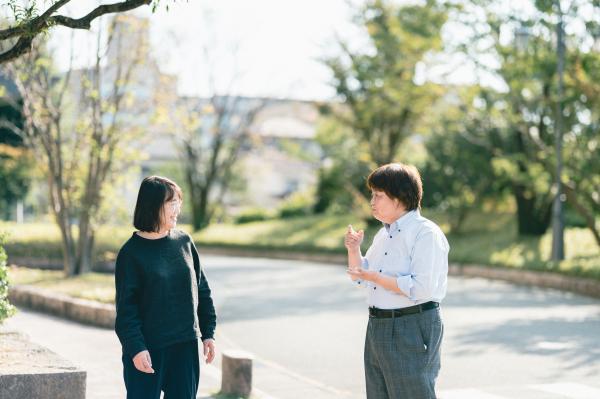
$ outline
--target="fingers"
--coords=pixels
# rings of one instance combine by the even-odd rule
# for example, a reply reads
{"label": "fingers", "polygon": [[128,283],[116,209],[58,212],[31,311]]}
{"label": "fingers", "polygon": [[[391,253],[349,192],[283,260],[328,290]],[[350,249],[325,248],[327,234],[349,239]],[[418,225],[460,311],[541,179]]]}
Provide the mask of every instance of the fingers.
{"label": "fingers", "polygon": [[140,359],[142,360],[138,360],[138,362],[134,362],[135,367],[140,371],[146,373],[154,373],[154,371],[147,359]]}
{"label": "fingers", "polygon": [[152,367],[152,363],[150,353],[149,355],[149,351],[147,354],[146,352],[146,367],[149,372],[154,373],[154,371]]}
{"label": "fingers", "polygon": [[208,342],[204,342],[203,349],[206,364],[210,364],[214,359],[215,355],[215,350],[214,345],[212,341],[206,341]]}
{"label": "fingers", "polygon": [[214,347],[210,346],[209,349],[207,358],[206,363],[210,364],[213,360],[215,356],[215,352]]}
{"label": "fingers", "polygon": [[347,232],[351,234],[355,233],[355,231],[350,223],[348,226],[348,228]]}
{"label": "fingers", "polygon": [[147,373],[155,373],[152,367],[152,363],[151,358],[149,353],[146,349],[145,351],[140,352],[133,358],[133,362],[136,369],[142,372]]}
{"label": "fingers", "polygon": [[140,371],[147,373],[154,373],[152,366],[151,358],[149,352],[145,352],[141,358],[141,367]]}

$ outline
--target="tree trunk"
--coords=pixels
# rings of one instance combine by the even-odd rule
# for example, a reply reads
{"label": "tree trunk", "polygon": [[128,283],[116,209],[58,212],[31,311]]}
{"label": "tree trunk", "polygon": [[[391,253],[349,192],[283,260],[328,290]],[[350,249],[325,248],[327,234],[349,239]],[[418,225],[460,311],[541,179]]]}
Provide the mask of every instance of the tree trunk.
{"label": "tree trunk", "polygon": [[192,200],[192,213],[193,225],[194,231],[198,231],[204,229],[209,225],[210,221],[210,215],[208,209],[208,196],[209,188],[201,188],[198,194]]}
{"label": "tree trunk", "polygon": [[73,275],[80,275],[91,271],[93,264],[93,260],[92,256],[93,252],[94,234],[90,221],[90,215],[88,211],[83,211],[80,216],[79,225],[79,232],[77,246],[77,257],[76,268]]}
{"label": "tree trunk", "polygon": [[76,268],[76,260],[75,245],[71,227],[67,218],[65,218],[61,211],[55,215],[56,219],[61,235],[63,258],[63,270],[66,276],[73,276]]}
{"label": "tree trunk", "polygon": [[552,201],[541,197],[538,195],[526,195],[524,187],[515,187],[513,190],[517,206],[518,226],[519,235],[524,235],[539,236],[544,235],[550,224],[551,218]]}
{"label": "tree trunk", "polygon": [[467,216],[469,212],[470,208],[466,206],[462,206],[454,212],[454,216],[450,218],[450,231],[453,233],[460,233]]}

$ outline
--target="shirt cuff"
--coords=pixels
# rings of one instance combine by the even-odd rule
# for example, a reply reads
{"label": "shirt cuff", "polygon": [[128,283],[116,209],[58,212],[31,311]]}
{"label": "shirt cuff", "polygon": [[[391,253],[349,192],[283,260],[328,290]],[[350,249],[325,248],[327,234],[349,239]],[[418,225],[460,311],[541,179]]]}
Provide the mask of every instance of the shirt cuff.
{"label": "shirt cuff", "polygon": [[129,354],[131,358],[135,357],[137,354],[145,350],[147,350],[146,346],[143,340],[139,340],[135,339],[137,340],[132,340],[125,345],[124,347],[124,351],[128,354]]}
{"label": "shirt cuff", "polygon": [[396,279],[398,287],[409,299],[415,301],[415,299],[412,293],[412,289],[414,285],[414,283],[411,275],[402,275],[404,276],[400,276]]}

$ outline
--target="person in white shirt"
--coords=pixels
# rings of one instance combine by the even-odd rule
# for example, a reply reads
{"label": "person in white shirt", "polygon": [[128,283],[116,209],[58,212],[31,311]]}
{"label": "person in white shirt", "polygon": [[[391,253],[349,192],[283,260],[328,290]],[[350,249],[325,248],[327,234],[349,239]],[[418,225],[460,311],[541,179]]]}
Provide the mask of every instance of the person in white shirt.
{"label": "person in white shirt", "polygon": [[363,257],[360,247],[364,237],[363,230],[357,232],[349,225],[345,237],[345,243],[348,253],[348,273],[356,285],[367,289],[367,301],[369,308],[369,318],[365,342],[364,355],[367,399],[436,399],[435,384],[439,372],[443,325],[440,312],[440,303],[446,295],[447,284],[449,244],[444,234],[436,224],[420,215],[420,209],[423,192],[420,174],[415,166],[393,163],[376,168],[367,179],[367,184],[372,193],[371,206],[373,216],[384,224]]}

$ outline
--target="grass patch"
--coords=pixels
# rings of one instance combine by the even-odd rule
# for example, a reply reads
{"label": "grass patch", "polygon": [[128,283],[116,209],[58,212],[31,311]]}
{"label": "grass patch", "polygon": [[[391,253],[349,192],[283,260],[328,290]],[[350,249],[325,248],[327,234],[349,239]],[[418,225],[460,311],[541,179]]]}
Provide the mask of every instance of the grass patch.
{"label": "grass patch", "polygon": [[88,299],[98,301],[104,303],[114,303],[115,294],[114,281],[114,276],[109,274],[89,273],[81,276],[66,278],[61,271],[34,269],[26,268],[22,267],[10,266],[8,270],[9,285],[32,285],[77,298]]}

